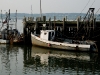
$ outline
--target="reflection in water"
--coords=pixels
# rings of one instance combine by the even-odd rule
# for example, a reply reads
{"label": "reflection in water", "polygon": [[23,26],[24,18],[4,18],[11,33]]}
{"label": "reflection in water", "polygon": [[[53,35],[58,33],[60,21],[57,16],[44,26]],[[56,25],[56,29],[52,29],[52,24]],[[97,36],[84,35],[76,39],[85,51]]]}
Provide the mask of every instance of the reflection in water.
{"label": "reflection in water", "polygon": [[[13,46],[13,45],[5,45],[5,44],[0,44],[0,75],[11,75],[11,74],[14,75],[14,74],[18,74],[18,72],[17,72],[20,68],[22,68],[21,64],[23,64],[21,63],[22,61],[20,62],[21,59],[19,59],[19,55],[22,58],[22,52],[21,49],[18,47],[17,46]],[[20,51],[19,50],[20,50]],[[19,53],[20,52],[20,53]],[[20,72],[19,72],[20,73]]]}
{"label": "reflection in water", "polygon": [[32,47],[30,46],[25,46],[9,45],[4,45],[0,44],[0,75],[65,75],[63,74],[70,75],[82,75],[86,74],[87,75],[91,74],[96,75],[100,74],[100,58],[99,60],[100,56],[98,54],[92,53],[73,52],[64,51],[60,51],[41,48],[33,46]]}
{"label": "reflection in water", "polygon": [[[37,47],[33,46],[32,45],[32,49],[29,49],[29,52],[25,52],[32,55],[28,55],[30,56],[29,59],[26,60],[26,58],[24,63],[26,66],[24,67],[28,67],[27,66],[38,72],[46,73],[47,75],[47,73],[52,75],[53,74],[59,74],[57,75],[66,74],[86,74],[90,73],[88,74],[93,74],[97,73],[98,74],[100,67],[99,63],[98,54],[93,53],[89,53],[75,52],[59,51],[47,49]],[[28,54],[24,55],[26,56]]]}

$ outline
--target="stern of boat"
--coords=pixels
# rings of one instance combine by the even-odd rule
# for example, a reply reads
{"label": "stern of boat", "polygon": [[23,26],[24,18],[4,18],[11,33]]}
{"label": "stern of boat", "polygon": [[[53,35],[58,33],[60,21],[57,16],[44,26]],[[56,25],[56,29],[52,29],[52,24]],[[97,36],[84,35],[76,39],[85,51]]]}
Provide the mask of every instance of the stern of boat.
{"label": "stern of boat", "polygon": [[93,52],[98,52],[98,49],[96,44],[92,44],[91,46],[90,44],[90,51]]}

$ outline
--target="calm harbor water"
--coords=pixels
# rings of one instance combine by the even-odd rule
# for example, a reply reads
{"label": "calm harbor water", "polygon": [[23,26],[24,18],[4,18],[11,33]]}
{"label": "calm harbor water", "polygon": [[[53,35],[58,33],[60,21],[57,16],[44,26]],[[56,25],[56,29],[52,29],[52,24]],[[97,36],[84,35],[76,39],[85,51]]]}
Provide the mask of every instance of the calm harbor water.
{"label": "calm harbor water", "polygon": [[0,44],[0,75],[100,75],[100,56],[96,53],[74,52],[63,51],[51,49],[42,48],[34,46],[17,45],[10,45]]}

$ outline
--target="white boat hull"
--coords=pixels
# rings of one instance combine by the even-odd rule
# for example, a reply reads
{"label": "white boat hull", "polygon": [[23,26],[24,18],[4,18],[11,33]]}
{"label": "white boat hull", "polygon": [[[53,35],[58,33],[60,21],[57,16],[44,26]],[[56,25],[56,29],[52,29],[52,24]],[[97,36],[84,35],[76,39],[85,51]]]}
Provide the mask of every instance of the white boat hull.
{"label": "white boat hull", "polygon": [[8,44],[9,42],[9,40],[0,39],[0,44]]}
{"label": "white boat hull", "polygon": [[[44,40],[38,37],[31,33],[31,37],[32,45],[35,45],[45,47],[52,48],[61,49],[68,50],[81,51],[90,51],[90,45],[88,44],[79,44],[69,43],[65,43],[52,41]],[[96,49],[95,51],[97,51]]]}

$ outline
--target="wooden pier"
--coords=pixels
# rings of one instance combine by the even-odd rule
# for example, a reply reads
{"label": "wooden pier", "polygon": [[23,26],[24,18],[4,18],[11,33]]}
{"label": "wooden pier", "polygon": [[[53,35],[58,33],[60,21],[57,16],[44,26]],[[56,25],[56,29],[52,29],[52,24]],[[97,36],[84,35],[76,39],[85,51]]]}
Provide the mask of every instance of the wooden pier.
{"label": "wooden pier", "polygon": [[52,30],[52,29],[56,31],[57,33],[57,37],[66,38],[78,40],[92,40],[100,42],[99,37],[100,39],[100,32],[99,34],[100,30],[100,21],[96,21],[96,18],[94,16],[94,8],[89,8],[89,9],[86,15],[82,20],[80,15],[77,19],[78,20],[73,21],[69,21],[67,20],[67,16],[62,19],[64,20],[60,20],[56,19],[56,16],[54,16],[54,20],[50,20],[52,19],[50,17],[48,21],[46,18],[46,16],[38,17],[34,20],[34,17],[27,17],[29,18],[24,17],[23,22],[23,29],[24,39],[24,43],[29,44],[31,44],[31,32],[33,33],[35,30],[38,35],[40,32],[40,30],[45,29]]}
{"label": "wooden pier", "polygon": [[[67,21],[66,17],[65,19],[64,17],[62,21],[58,20],[55,19],[56,18],[54,15],[54,21],[53,20],[52,22],[50,17],[48,21],[46,20],[46,16],[43,16],[42,20],[40,16],[40,18],[36,18],[36,19],[35,21],[33,17],[27,18],[25,17],[23,20],[23,26],[24,24],[23,29],[24,35],[25,39],[24,37],[24,42],[30,43],[31,41],[31,35],[30,37],[31,32],[37,31],[36,32],[36,33],[40,33],[41,28],[42,29],[46,29],[51,30],[49,29],[54,29],[58,32],[59,32],[58,36],[61,37],[65,38],[78,39],[82,39],[83,36],[86,37],[86,39],[91,39],[97,41],[99,41],[96,39],[100,37],[99,34],[100,33],[96,30],[100,30],[100,22],[96,22],[95,19],[92,21],[88,23],[90,24],[86,25],[85,26],[86,22],[84,24],[82,20],[81,22],[81,17],[79,17],[78,16],[77,21]],[[46,24],[46,27],[43,26],[43,24]],[[79,30],[82,29],[84,30]],[[85,33],[85,36],[84,35]]]}

